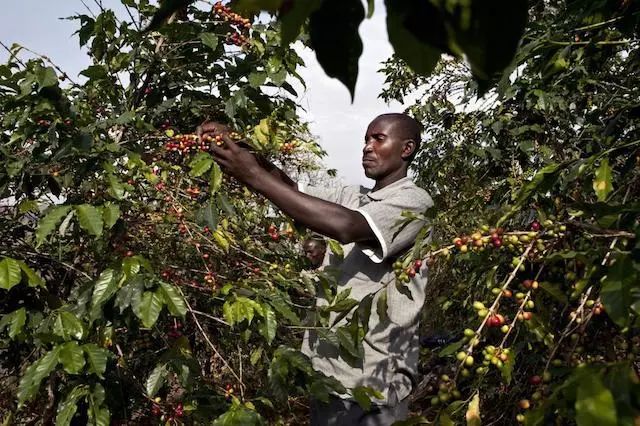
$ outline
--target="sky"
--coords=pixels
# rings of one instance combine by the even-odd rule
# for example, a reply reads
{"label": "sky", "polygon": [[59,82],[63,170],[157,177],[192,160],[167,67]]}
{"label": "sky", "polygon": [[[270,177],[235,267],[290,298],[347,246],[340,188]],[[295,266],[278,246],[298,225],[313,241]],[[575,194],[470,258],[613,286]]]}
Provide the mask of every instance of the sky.
{"label": "sky", "polygon": [[[392,50],[387,38],[383,0],[376,0],[374,17],[364,21],[360,28],[360,34],[365,48],[359,62],[359,75],[353,104],[347,89],[339,82],[326,76],[317,61],[314,52],[306,49],[300,53],[306,64],[299,72],[306,82],[307,91],[299,91],[302,118],[310,123],[310,129],[328,154],[324,161],[328,168],[335,168],[345,184],[359,184],[370,187],[374,182],[364,176],[361,165],[361,153],[367,124],[379,114],[389,112],[403,112],[403,106],[397,103],[387,105],[377,97],[383,86],[384,76],[376,71],[381,67],[380,63],[391,55]],[[87,10],[80,0],[4,0],[3,12],[0,16],[0,41],[7,45],[18,43],[38,53],[47,55],[72,77],[88,65],[90,59],[80,50],[77,36],[72,34],[78,29],[78,22],[61,19],[78,13],[86,14]],[[102,0],[105,7],[119,6],[119,0]],[[3,48],[0,52],[0,61],[6,61],[7,54]],[[86,4],[95,9],[95,2],[86,0]]]}

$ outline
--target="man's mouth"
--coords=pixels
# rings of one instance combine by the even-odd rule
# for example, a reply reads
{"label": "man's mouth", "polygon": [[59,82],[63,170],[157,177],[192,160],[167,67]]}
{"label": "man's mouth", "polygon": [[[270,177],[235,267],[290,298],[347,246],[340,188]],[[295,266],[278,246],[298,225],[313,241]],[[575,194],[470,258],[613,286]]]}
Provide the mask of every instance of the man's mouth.
{"label": "man's mouth", "polygon": [[362,164],[370,164],[375,162],[375,160],[374,159],[365,157],[365,158],[362,159]]}

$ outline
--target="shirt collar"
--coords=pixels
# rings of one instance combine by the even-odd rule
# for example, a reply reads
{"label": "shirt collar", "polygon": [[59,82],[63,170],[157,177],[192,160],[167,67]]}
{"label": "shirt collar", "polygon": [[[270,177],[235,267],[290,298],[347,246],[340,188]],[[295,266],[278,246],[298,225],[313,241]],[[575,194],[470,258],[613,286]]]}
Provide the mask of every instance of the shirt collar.
{"label": "shirt collar", "polygon": [[367,195],[371,200],[379,201],[391,195],[403,187],[412,182],[409,177],[404,177],[379,190],[375,191],[369,191]]}

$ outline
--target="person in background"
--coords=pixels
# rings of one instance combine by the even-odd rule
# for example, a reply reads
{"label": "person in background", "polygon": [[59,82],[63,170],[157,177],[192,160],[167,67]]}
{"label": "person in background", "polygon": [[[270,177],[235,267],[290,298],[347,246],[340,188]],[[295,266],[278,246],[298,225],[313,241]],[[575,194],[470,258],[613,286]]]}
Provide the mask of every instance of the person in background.
{"label": "person in background", "polygon": [[322,264],[324,260],[327,247],[326,241],[321,236],[317,235],[312,235],[306,238],[303,243],[302,248],[306,258],[308,259],[310,265],[310,269],[318,269]]}

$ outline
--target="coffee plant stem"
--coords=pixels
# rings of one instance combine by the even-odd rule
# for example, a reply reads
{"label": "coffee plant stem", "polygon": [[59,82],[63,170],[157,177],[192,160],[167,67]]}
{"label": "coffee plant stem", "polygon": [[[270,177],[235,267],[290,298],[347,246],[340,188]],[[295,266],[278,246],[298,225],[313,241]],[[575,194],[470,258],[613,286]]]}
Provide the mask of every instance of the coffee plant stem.
{"label": "coffee plant stem", "polygon": [[244,397],[244,390],[245,386],[240,377],[216,348],[211,341],[201,325],[195,313],[187,299],[181,289],[177,287],[184,299],[184,301],[188,311],[191,315],[194,322],[200,333],[207,343],[210,348],[217,357],[221,360],[223,364],[231,373],[238,382],[240,386],[241,396]]}

